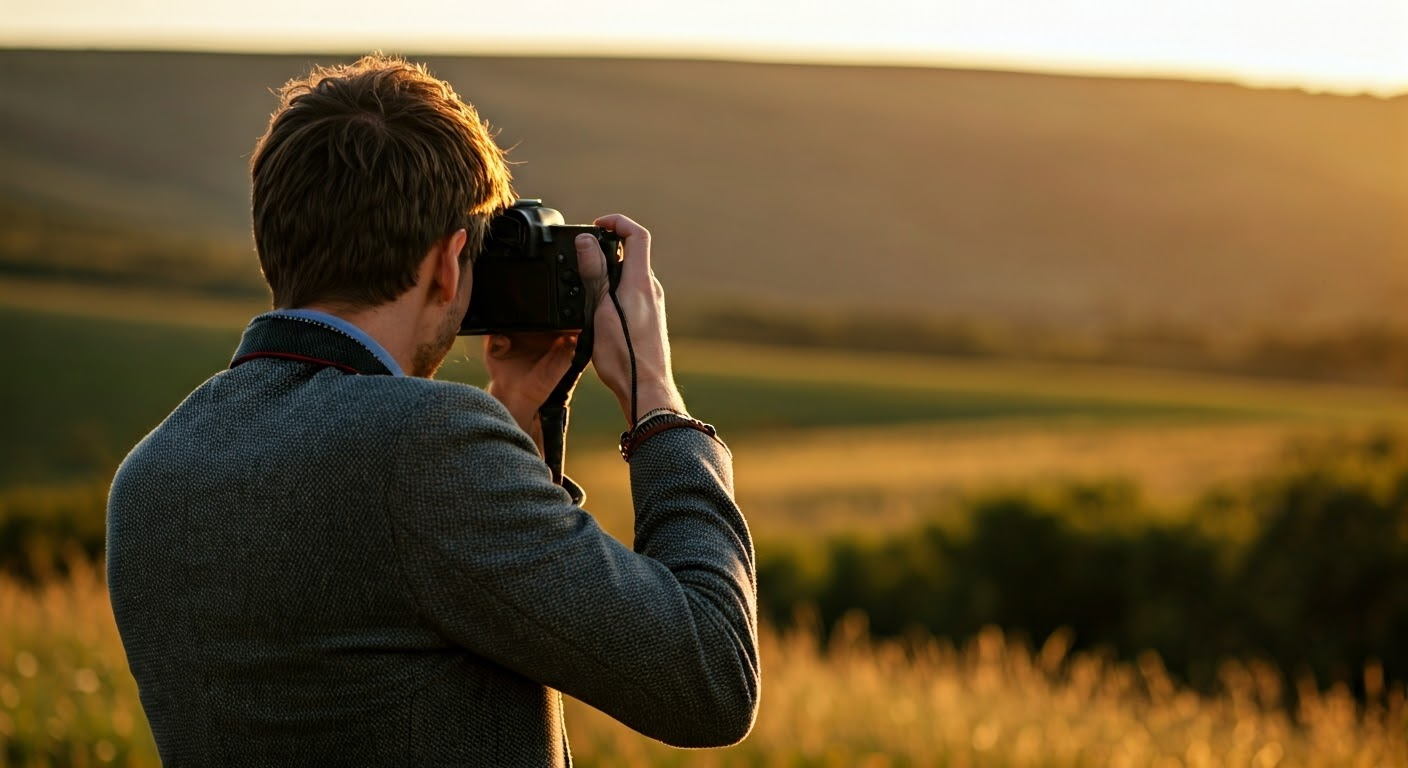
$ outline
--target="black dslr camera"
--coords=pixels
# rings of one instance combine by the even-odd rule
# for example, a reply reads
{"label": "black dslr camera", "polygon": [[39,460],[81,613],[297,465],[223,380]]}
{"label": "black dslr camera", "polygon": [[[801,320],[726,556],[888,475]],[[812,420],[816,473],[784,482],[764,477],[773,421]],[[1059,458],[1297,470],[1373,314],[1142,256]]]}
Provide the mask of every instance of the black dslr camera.
{"label": "black dslr camera", "polygon": [[587,321],[587,289],[581,277],[574,239],[583,232],[596,237],[606,258],[608,274],[614,286],[620,269],[619,253],[621,238],[603,228],[589,225],[565,225],[562,215],[536,199],[521,199],[491,220],[483,248],[474,264],[470,304],[459,330],[460,336],[529,331],[580,331]]}

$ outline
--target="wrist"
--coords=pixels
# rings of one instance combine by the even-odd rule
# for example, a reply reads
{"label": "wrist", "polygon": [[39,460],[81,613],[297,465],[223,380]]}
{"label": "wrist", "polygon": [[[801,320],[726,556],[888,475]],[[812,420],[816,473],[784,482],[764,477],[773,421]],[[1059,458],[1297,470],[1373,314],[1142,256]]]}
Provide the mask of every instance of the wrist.
{"label": "wrist", "polygon": [[[637,419],[643,418],[646,414],[659,409],[664,409],[681,413],[686,413],[684,401],[676,386],[671,381],[647,385],[643,383],[637,389],[634,413]],[[629,427],[632,414],[631,392],[627,391],[617,394],[618,402]]]}

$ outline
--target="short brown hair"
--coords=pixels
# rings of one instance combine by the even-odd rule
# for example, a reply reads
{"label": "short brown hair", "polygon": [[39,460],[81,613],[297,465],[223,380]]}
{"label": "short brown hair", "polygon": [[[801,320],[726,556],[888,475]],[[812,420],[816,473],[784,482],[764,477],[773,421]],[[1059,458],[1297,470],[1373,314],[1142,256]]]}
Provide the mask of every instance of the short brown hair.
{"label": "short brown hair", "polygon": [[376,53],[349,65],[316,68],[305,77],[289,81],[280,91],[281,102],[254,151],[251,164],[253,232],[261,266],[278,308],[330,301],[356,310],[394,300],[415,284],[417,268],[434,242],[464,227],[470,236],[460,263],[467,264],[480,249],[489,217],[513,201],[510,175],[502,153],[473,107],[460,99],[450,85],[430,75],[424,66]]}

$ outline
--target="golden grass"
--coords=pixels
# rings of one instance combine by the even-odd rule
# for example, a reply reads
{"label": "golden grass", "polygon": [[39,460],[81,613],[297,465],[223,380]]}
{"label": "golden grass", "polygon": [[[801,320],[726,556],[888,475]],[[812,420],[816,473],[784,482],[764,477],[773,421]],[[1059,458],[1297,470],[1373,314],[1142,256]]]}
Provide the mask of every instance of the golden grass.
{"label": "golden grass", "polygon": [[1155,653],[1145,653],[1135,665],[1117,663],[1100,654],[1067,654],[1070,636],[1058,632],[1035,653],[991,627],[962,649],[930,638],[904,643],[870,641],[862,616],[852,616],[835,632],[827,653],[819,651],[814,629],[764,634],[764,704],[753,734],[741,746],[687,757],[641,739],[603,715],[580,705],[569,709],[569,731],[582,764],[697,765],[1210,766],[1378,766],[1406,764],[1402,690],[1382,693],[1361,709],[1343,687],[1322,693],[1307,688],[1297,714],[1282,711],[1272,669],[1261,664],[1227,663],[1220,672],[1224,693],[1202,697],[1172,682]]}
{"label": "golden grass", "polygon": [[[1262,664],[1230,662],[1221,669],[1223,693],[1203,697],[1172,682],[1155,654],[1145,653],[1136,664],[1118,663],[1101,654],[1068,653],[1070,637],[1059,632],[1033,652],[991,628],[961,649],[928,637],[903,643],[871,641],[861,617],[851,617],[834,633],[826,653],[819,649],[818,632],[804,620],[800,631],[763,631],[764,695],[760,719],[743,744],[723,750],[681,751],[645,739],[586,706],[572,701],[567,714],[574,755],[579,765],[778,766],[1249,766],[1408,766],[1403,688],[1384,686],[1377,668],[1367,670],[1368,703],[1358,705],[1343,686],[1324,693],[1305,686],[1296,712],[1285,712],[1272,670]],[[0,580],[0,766],[154,766],[158,762],[97,571],[77,564],[71,577],[31,589]]]}
{"label": "golden grass", "polygon": [[79,559],[74,561],[71,578],[49,580],[36,589],[25,588],[4,577],[0,582],[0,698],[0,766],[36,766],[157,765],[156,752],[119,639],[106,591],[98,573]]}

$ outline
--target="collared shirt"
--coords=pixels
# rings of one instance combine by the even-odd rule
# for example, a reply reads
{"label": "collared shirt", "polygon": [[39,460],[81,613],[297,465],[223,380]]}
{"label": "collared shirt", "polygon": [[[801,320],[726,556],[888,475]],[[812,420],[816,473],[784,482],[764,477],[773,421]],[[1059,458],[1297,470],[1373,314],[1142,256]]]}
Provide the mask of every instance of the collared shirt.
{"label": "collared shirt", "polygon": [[392,355],[370,335],[354,324],[344,319],[323,311],[308,309],[277,309],[260,316],[264,317],[281,317],[325,325],[352,338],[374,355],[394,376],[405,376],[404,372]]}

